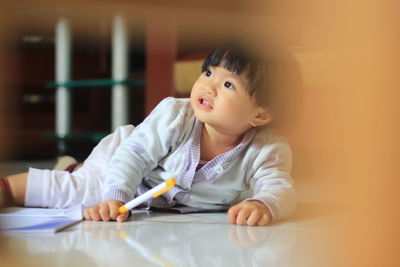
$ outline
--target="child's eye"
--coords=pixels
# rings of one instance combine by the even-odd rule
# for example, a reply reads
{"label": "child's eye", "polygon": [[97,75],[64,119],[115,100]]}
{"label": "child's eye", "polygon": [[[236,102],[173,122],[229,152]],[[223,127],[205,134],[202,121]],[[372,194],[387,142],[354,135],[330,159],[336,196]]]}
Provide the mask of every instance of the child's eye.
{"label": "child's eye", "polygon": [[227,82],[224,83],[224,85],[226,88],[233,89],[235,88],[233,84],[232,83],[227,81]]}
{"label": "child's eye", "polygon": [[210,70],[206,70],[205,73],[206,76],[209,77],[210,77],[212,73],[211,72]]}

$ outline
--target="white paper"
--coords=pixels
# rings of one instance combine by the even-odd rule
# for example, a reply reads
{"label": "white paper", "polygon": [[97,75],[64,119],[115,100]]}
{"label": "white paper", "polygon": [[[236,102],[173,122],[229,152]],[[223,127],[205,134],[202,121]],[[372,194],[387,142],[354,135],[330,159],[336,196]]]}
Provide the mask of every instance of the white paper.
{"label": "white paper", "polygon": [[82,220],[82,208],[80,205],[67,209],[54,209],[32,208],[20,208],[16,207],[0,209],[0,231],[14,232],[43,233],[53,233],[65,228],[66,227]]}
{"label": "white paper", "polygon": [[0,217],[21,217],[44,218],[63,218],[78,219],[82,219],[82,209],[80,204],[76,206],[68,209],[58,209],[36,208],[28,208],[12,207],[0,209]]}

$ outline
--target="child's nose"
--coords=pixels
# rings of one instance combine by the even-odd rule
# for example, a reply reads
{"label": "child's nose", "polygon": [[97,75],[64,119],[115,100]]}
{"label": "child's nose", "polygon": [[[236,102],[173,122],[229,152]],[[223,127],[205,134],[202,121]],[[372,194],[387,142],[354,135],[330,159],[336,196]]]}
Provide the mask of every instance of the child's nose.
{"label": "child's nose", "polygon": [[215,84],[209,84],[206,86],[207,94],[211,96],[216,96],[217,94],[217,88]]}

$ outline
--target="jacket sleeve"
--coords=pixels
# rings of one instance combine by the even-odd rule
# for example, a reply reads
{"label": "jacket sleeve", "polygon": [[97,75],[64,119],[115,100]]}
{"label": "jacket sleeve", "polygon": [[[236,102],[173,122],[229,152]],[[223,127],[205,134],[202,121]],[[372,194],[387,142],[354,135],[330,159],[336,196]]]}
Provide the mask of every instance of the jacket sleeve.
{"label": "jacket sleeve", "polygon": [[184,119],[185,112],[184,103],[180,102],[173,98],[166,98],[161,102],[141,124],[137,126],[129,137],[122,142],[115,152],[106,171],[106,175],[104,183],[102,187],[102,200],[116,199],[125,203],[134,197],[138,186],[141,182],[143,177],[158,165],[158,161],[170,152],[180,133]]}
{"label": "jacket sleeve", "polygon": [[292,162],[292,155],[289,145],[284,141],[279,141],[277,143],[266,145],[257,156],[253,163],[253,169],[255,170],[249,180],[250,185],[253,191],[253,196],[245,200],[258,200],[265,204],[269,209],[271,213],[273,221],[280,220],[291,216],[294,211],[296,203],[296,199],[293,179],[290,174]]}

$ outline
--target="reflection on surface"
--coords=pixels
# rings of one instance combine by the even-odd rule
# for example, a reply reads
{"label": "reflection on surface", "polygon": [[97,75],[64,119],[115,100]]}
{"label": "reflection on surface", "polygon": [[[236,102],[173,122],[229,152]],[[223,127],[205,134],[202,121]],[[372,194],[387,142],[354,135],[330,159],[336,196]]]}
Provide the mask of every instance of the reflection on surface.
{"label": "reflection on surface", "polygon": [[[63,232],[49,238],[41,236],[34,237],[24,236],[29,254],[50,253],[55,252],[54,257],[65,253],[70,257],[76,257],[84,252],[87,256],[86,263],[98,265],[147,266],[264,266],[275,266],[277,259],[282,263],[282,258],[290,252],[296,240],[296,230],[272,226],[268,227],[256,227],[229,225],[225,214],[201,214],[183,215],[141,212],[143,213],[134,214],[130,221],[125,223],[85,221],[67,232]],[[82,259],[82,255],[78,256]]]}
{"label": "reflection on surface", "polygon": [[129,245],[139,251],[141,255],[151,262],[152,262],[158,265],[165,266],[173,266],[173,264],[160,256],[156,253],[152,252],[147,248],[142,245],[134,239],[129,236],[125,231],[120,231],[119,234],[121,238],[122,239],[126,241]]}
{"label": "reflection on surface", "polygon": [[266,243],[268,238],[269,238],[272,231],[270,228],[266,227],[243,227],[232,225],[230,226],[229,227],[228,236],[228,240],[239,245],[244,247],[248,246],[252,246],[261,245],[264,243]]}

